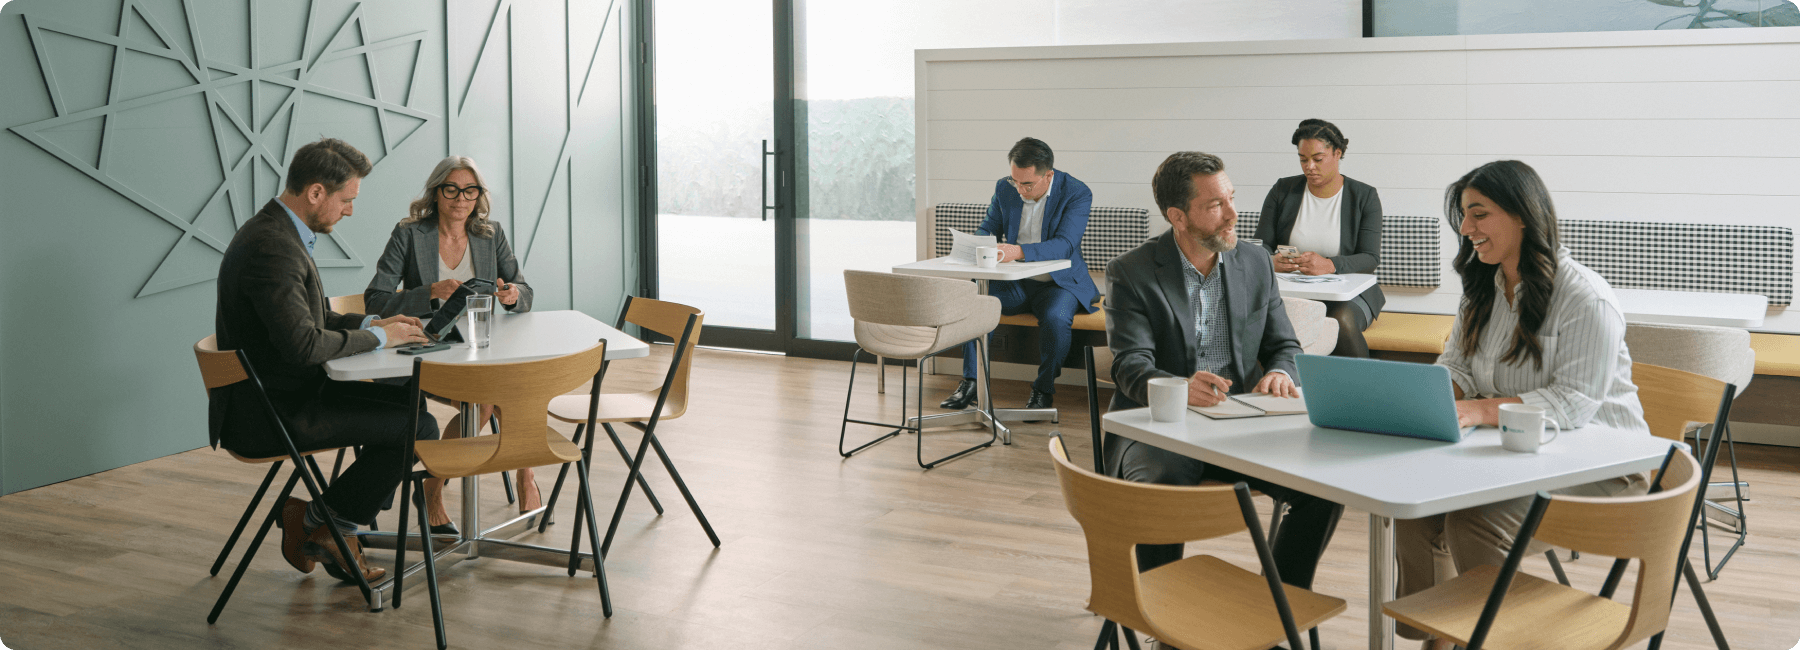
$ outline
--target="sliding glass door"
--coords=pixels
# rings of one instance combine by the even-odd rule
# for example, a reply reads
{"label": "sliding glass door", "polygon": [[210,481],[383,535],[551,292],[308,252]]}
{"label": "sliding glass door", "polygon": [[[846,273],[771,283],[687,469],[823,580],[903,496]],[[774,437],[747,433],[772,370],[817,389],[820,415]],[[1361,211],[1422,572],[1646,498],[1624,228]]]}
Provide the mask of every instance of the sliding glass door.
{"label": "sliding glass door", "polygon": [[658,295],[663,299],[695,306],[706,312],[706,326],[731,336],[705,336],[710,345],[778,349],[776,225],[772,160],[766,153],[775,141],[774,46],[773,14],[768,4],[741,0],[655,0],[656,227]]}

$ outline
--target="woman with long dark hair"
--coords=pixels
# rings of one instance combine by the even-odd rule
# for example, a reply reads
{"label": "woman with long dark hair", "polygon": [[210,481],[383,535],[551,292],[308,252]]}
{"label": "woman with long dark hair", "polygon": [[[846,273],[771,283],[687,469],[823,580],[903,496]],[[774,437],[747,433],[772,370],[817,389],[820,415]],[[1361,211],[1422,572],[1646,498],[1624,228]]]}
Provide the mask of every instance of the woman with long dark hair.
{"label": "woman with long dark hair", "polygon": [[[1493,161],[1468,173],[1447,188],[1446,217],[1461,239],[1453,266],[1461,278],[1463,294],[1450,337],[1437,363],[1451,371],[1460,425],[1497,425],[1500,404],[1521,403],[1539,407],[1566,430],[1594,424],[1650,435],[1631,377],[1632,362],[1624,341],[1625,322],[1609,284],[1596,273],[1572,259],[1559,242],[1556,216],[1549,192],[1535,170],[1521,161]],[[1504,562],[1531,501],[1524,498],[1396,523],[1401,597],[1435,585],[1437,558],[1448,555],[1457,572]],[[1598,497],[1643,493],[1648,479],[1640,474],[1553,491],[1558,494]],[[1401,624],[1399,633],[1408,638],[1426,640],[1425,632]],[[1427,639],[1425,648],[1450,648],[1443,640]]]}
{"label": "woman with long dark hair", "polygon": [[[1297,149],[1302,174],[1280,179],[1268,190],[1255,235],[1272,255],[1276,272],[1315,275],[1338,273],[1373,273],[1379,263],[1381,250],[1382,208],[1376,188],[1340,174],[1340,162],[1348,147],[1348,140],[1334,124],[1320,119],[1303,120],[1290,139]],[[1349,301],[1325,301],[1328,316],[1338,322],[1338,342],[1333,352],[1335,356],[1370,357],[1363,332],[1380,313],[1386,297],[1377,283]],[[1290,256],[1275,255],[1278,246],[1294,246],[1297,254]]]}

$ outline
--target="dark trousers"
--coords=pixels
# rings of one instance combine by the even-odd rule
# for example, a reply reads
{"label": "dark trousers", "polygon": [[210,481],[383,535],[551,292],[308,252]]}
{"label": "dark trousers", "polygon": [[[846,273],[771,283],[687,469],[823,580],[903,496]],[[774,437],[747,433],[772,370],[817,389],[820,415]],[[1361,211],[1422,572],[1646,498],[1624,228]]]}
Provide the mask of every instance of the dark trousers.
{"label": "dark trousers", "polygon": [[1373,320],[1366,303],[1359,295],[1349,301],[1322,301],[1327,309],[1326,316],[1338,322],[1337,344],[1331,356],[1363,358],[1370,358],[1370,353],[1363,333]]}
{"label": "dark trousers", "polygon": [[[1014,315],[1029,312],[1039,320],[1040,362],[1038,375],[1032,384],[1033,390],[1054,395],[1056,378],[1060,375],[1062,364],[1070,348],[1072,319],[1081,306],[1073,294],[1053,283],[1030,280],[1014,281],[994,281],[989,283],[989,294],[1001,300],[1003,315]],[[964,379],[976,379],[976,346],[973,341],[963,345],[964,370]]]}
{"label": "dark trousers", "polygon": [[[406,474],[401,465],[408,434],[420,440],[434,440],[440,436],[435,418],[422,410],[422,404],[410,400],[408,388],[374,383],[324,381],[315,392],[269,392],[277,410],[282,415],[297,449],[302,452],[337,447],[362,446],[357,458],[324,492],[322,501],[340,518],[363,525],[370,524]],[[285,448],[254,396],[247,391],[233,396],[231,414],[221,445],[245,457],[268,457],[286,455]],[[419,410],[419,428],[408,432],[413,411]]]}
{"label": "dark trousers", "polygon": [[[1202,480],[1216,480],[1231,483],[1243,480],[1252,488],[1288,503],[1290,508],[1271,544],[1277,571],[1285,584],[1311,589],[1318,562],[1333,535],[1343,511],[1342,505],[1219,467],[1209,466],[1197,460],[1147,444],[1108,434],[1105,442],[1109,467],[1117,468],[1118,477],[1129,481],[1184,486],[1198,485]],[[1182,559],[1184,544],[1138,545],[1136,549],[1140,570],[1145,571]]]}

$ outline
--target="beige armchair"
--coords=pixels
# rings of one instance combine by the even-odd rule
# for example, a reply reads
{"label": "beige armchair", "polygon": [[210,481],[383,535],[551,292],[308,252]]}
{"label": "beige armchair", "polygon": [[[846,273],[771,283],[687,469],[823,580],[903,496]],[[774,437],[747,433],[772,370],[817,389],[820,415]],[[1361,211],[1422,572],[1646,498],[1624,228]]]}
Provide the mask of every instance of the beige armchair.
{"label": "beige armchair", "polygon": [[[997,438],[991,428],[986,441],[927,463],[923,458],[923,372],[921,367],[918,389],[920,394],[914,417],[906,420],[906,367],[902,365],[902,422],[898,425],[850,418],[857,363],[863,353],[896,360],[924,361],[941,352],[971,340],[985,346],[985,337],[999,322],[1001,306],[997,298],[978,294],[974,283],[951,279],[851,270],[845,270],[845,286],[859,350],[853,355],[849,392],[840,431],[839,453],[845,458],[904,432],[920,433],[916,455],[919,465],[927,469],[991,445]],[[892,428],[888,433],[848,451],[843,447],[849,423]]]}
{"label": "beige armchair", "polygon": [[1339,326],[1337,321],[1326,316],[1326,306],[1322,302],[1299,298],[1283,297],[1283,302],[1290,320],[1304,353],[1316,355],[1330,355],[1335,348]]}

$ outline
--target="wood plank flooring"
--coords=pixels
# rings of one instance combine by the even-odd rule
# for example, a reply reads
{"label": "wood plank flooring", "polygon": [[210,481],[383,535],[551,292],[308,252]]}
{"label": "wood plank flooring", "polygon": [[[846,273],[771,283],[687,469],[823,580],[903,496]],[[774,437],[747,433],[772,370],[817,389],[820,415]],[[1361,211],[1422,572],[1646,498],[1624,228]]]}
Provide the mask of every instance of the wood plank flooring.
{"label": "wood plank flooring", "polygon": [[[1056,395],[1063,422],[1018,425],[1012,447],[996,446],[926,473],[915,466],[912,436],[901,436],[845,461],[834,452],[848,364],[703,349],[694,372],[695,404],[685,417],[668,422],[659,433],[724,543],[713,549],[662,467],[647,463],[648,478],[669,511],[657,518],[640,495],[633,495],[607,565],[617,613],[604,620],[592,577],[569,578],[562,569],[490,558],[464,562],[441,573],[450,644],[458,648],[1091,648],[1102,621],[1082,610],[1088,590],[1081,532],[1066,512],[1044,447],[1048,432],[1064,431],[1076,459],[1091,459],[1083,390],[1065,386]],[[204,621],[227,576],[208,577],[207,569],[265,470],[202,449],[0,498],[0,642],[17,649],[429,647],[434,641],[422,574],[410,580],[403,609],[369,614],[354,588],[340,586],[322,572],[302,576],[280,560],[278,539],[267,540],[217,626]],[[1741,445],[1738,456],[1753,487],[1750,541],[1708,590],[1734,648],[1786,650],[1800,638],[1800,449]],[[1320,568],[1317,589],[1350,601],[1350,609],[1321,628],[1325,648],[1366,647],[1367,515],[1348,511]],[[900,411],[899,370],[890,368],[888,394],[876,395],[871,366],[864,365],[852,412],[863,418],[897,419]],[[1678,597],[1666,649],[1710,649],[1710,639],[1685,588]],[[612,512],[626,468],[605,450],[595,466],[595,499],[603,516]],[[614,363],[606,388],[620,392],[654,381],[656,363]],[[1254,567],[1246,537],[1191,544],[1189,548]],[[1609,561],[1587,556],[1567,564],[1575,584],[1596,590]],[[927,457],[979,439],[976,430],[927,432]],[[564,498],[549,533],[522,540],[566,547],[573,502]],[[510,512],[497,480],[485,480],[482,516],[492,523]],[[1001,403],[1023,403],[1025,382],[995,381]],[[930,413],[955,380],[935,375],[926,381]],[[391,553],[371,550],[370,556],[391,567]],[[546,495],[555,477],[551,470],[539,478]],[[1525,570],[1549,575],[1540,557]],[[853,440],[877,431],[853,427]]]}

